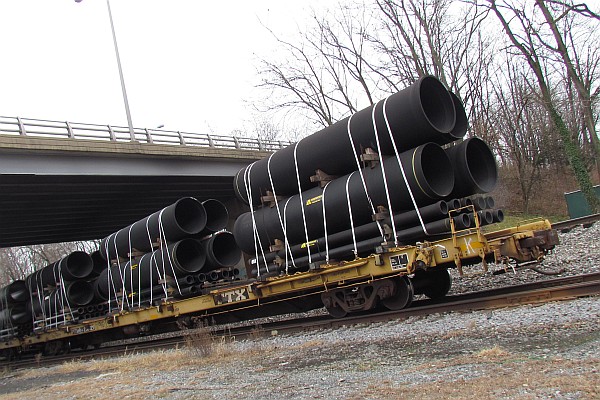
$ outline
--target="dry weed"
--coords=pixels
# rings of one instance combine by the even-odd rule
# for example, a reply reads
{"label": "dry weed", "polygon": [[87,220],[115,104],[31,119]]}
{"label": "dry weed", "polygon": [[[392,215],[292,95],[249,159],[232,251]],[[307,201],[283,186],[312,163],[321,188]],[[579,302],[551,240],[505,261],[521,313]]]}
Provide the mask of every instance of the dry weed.
{"label": "dry weed", "polygon": [[475,354],[475,357],[480,358],[488,359],[492,359],[505,358],[509,356],[509,353],[498,345],[493,346],[495,347],[480,350],[480,351]]}
{"label": "dry weed", "polygon": [[[475,398],[484,400],[502,398],[521,399],[561,397],[570,394],[578,398],[600,398],[600,376],[597,371],[598,359],[576,360],[539,360],[507,359],[508,353],[500,347],[479,351],[475,357],[499,357],[505,359],[500,363],[488,362],[477,364],[478,375],[471,378],[460,377],[455,379],[448,377],[434,382],[428,381],[423,383],[411,384],[398,383],[394,384],[372,383],[364,391],[354,394],[353,399],[369,398],[374,399],[404,398],[421,399],[454,399]],[[443,375],[447,367],[462,365],[473,367],[473,360],[466,357],[459,357],[435,365],[435,369]],[[432,369],[432,365],[428,364],[416,370]]]}

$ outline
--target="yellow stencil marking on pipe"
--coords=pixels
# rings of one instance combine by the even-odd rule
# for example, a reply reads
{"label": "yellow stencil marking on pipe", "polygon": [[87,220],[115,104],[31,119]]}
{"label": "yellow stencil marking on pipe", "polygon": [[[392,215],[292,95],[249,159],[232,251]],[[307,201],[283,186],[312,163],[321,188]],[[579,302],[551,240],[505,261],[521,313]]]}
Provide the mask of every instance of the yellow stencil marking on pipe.
{"label": "yellow stencil marking on pipe", "polygon": [[322,195],[318,195],[320,196],[317,196],[307,200],[305,204],[307,206],[318,203],[322,200]]}
{"label": "yellow stencil marking on pipe", "polygon": [[305,248],[310,246],[314,246],[317,242],[317,240],[312,240],[314,241],[311,241],[307,243],[303,243],[301,244],[301,248]]}

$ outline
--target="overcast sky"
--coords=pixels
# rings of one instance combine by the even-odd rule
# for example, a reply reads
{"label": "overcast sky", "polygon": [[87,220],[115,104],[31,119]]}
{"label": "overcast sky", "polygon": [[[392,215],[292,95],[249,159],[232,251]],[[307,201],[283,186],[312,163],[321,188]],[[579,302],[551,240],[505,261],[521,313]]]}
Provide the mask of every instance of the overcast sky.
{"label": "overcast sky", "polygon": [[[311,1],[265,0],[237,1],[161,0],[111,0],[111,6],[134,127],[153,128],[164,124],[166,129],[228,134],[233,130],[247,128],[251,119],[251,103],[267,93],[253,88],[256,83],[256,57],[276,52],[274,39],[261,23],[280,34],[291,35],[310,13]],[[72,0],[0,0],[0,116],[32,118],[128,126],[127,122],[105,0],[82,0],[79,4]]]}

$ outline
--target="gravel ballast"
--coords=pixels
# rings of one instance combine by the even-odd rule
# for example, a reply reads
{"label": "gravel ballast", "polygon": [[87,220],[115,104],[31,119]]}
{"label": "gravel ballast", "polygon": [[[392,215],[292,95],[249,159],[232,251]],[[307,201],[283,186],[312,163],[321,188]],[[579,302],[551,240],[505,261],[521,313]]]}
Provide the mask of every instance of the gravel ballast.
{"label": "gravel ballast", "polygon": [[[600,398],[600,330],[600,296],[567,301],[476,312],[439,314],[343,328],[244,340],[221,341],[201,334],[191,340],[188,347],[98,361],[74,362],[59,366],[14,372],[6,370],[0,381],[0,399],[53,399],[104,398],[143,399],[150,398],[181,399],[377,399],[413,398],[576,399]],[[588,229],[578,228],[560,235],[561,244],[541,267],[548,271],[566,270],[558,276],[598,272],[600,227],[594,226]],[[452,294],[545,279],[554,278],[527,270],[497,276],[476,274],[469,270],[465,277],[455,276]]]}

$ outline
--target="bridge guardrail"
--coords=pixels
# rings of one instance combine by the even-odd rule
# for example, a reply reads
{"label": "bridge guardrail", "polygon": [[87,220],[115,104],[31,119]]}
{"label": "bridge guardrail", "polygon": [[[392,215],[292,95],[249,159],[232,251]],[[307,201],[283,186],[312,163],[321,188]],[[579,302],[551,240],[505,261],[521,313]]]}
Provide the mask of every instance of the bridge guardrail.
{"label": "bridge guardrail", "polygon": [[[103,140],[121,142],[131,142],[129,127],[60,121],[44,120],[25,118],[0,116],[0,135],[75,139],[80,140]],[[135,140],[141,143],[149,143],[167,145],[192,146],[236,149],[245,150],[253,150],[274,151],[292,144],[288,141],[268,140],[257,138],[252,138],[187,132],[145,128],[134,128],[134,134]]]}

